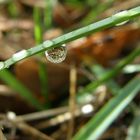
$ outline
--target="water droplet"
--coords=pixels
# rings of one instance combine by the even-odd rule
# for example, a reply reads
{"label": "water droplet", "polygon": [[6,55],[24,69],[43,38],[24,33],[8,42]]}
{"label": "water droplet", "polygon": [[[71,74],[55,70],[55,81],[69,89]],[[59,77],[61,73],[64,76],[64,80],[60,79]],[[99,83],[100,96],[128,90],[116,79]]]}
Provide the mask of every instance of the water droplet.
{"label": "water droplet", "polygon": [[[126,15],[130,16],[128,14],[130,13],[126,10],[121,11],[123,10],[120,10],[120,11],[114,14],[113,16],[114,20],[118,20],[118,18],[123,17],[125,16],[123,15],[127,16]],[[124,20],[126,21],[123,21],[115,25],[116,26],[120,26],[125,24],[129,22],[129,20]]]}
{"label": "water droplet", "polygon": [[21,51],[16,53],[13,55],[13,59],[14,61],[18,61],[26,57],[28,54],[26,50],[21,50]]}
{"label": "water droplet", "polygon": [[60,63],[65,60],[67,52],[67,49],[64,43],[62,46],[63,47],[59,47],[47,50],[46,52],[45,50],[45,54],[48,60],[53,63]]}
{"label": "water droplet", "polygon": [[2,70],[3,69],[5,65],[4,66],[4,62],[0,62],[0,70]]}
{"label": "water droplet", "polygon": [[53,45],[53,41],[49,40],[48,40],[44,42],[43,41],[43,46],[41,47],[46,48]]}

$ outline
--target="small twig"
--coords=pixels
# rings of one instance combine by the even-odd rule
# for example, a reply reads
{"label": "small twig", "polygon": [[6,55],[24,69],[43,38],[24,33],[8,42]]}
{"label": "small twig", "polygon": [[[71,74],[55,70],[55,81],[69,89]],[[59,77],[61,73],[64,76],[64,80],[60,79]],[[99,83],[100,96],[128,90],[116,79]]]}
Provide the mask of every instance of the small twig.
{"label": "small twig", "polygon": [[[35,127],[38,129],[43,129],[48,127],[57,125],[65,122],[71,119],[71,113],[70,112],[66,112],[66,113],[61,114],[55,117],[45,121],[38,123]],[[77,107],[76,108],[74,112],[74,117],[76,117],[82,115],[83,115],[83,114],[80,109],[81,108]]]}
{"label": "small twig", "polygon": [[69,123],[69,128],[68,133],[67,140],[71,140],[74,130],[74,121],[75,113],[76,99],[76,85],[77,77],[77,73],[75,65],[72,65],[70,72],[70,92],[69,90],[70,94],[69,103],[69,108],[71,115],[71,117]]}
{"label": "small twig", "polygon": [[45,134],[39,131],[33,127],[32,127],[29,125],[23,122],[19,122],[21,123],[14,121],[16,120],[12,121],[11,121],[14,125],[15,126],[19,129],[23,131],[23,133],[33,136],[35,139],[40,140],[38,139],[45,140],[54,140]]}
{"label": "small twig", "polygon": [[[45,128],[61,124],[65,122],[70,120],[72,116],[71,117],[71,112],[69,111],[66,112],[61,114],[48,120],[43,120],[43,122],[41,122],[34,126],[38,129],[45,129]],[[82,104],[84,105],[75,106],[75,109],[73,114],[74,116],[74,118],[80,116],[85,116],[90,114],[88,113],[92,113],[95,109],[90,110],[90,112],[84,111],[83,112],[83,108],[89,104]]]}
{"label": "small twig", "polygon": [[23,133],[31,136],[38,140],[40,139],[43,140],[53,140],[52,138],[41,132],[35,128],[29,125],[23,121],[18,119],[14,113],[15,112],[11,112],[10,114],[8,113],[7,115],[3,115],[2,113],[1,117],[2,115],[3,120],[7,122],[8,125],[9,123],[11,127],[12,125],[15,129],[16,128],[20,129]]}
{"label": "small twig", "polygon": [[0,140],[6,140],[6,139],[3,134],[0,128]]}
{"label": "small twig", "polygon": [[37,112],[23,115],[17,116],[16,119],[18,121],[32,121],[40,119],[43,119],[48,117],[53,116],[66,112],[68,109],[68,107],[59,107],[61,108],[57,108],[44,111]]}

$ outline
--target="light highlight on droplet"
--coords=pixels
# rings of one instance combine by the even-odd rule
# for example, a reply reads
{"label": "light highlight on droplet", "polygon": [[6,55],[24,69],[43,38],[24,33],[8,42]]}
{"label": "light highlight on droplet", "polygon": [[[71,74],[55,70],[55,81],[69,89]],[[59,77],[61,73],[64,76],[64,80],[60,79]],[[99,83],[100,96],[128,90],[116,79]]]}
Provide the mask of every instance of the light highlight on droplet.
{"label": "light highlight on droplet", "polygon": [[86,104],[88,105],[84,105],[81,109],[81,110],[83,114],[87,114],[91,113],[94,109],[92,105],[90,104]]}

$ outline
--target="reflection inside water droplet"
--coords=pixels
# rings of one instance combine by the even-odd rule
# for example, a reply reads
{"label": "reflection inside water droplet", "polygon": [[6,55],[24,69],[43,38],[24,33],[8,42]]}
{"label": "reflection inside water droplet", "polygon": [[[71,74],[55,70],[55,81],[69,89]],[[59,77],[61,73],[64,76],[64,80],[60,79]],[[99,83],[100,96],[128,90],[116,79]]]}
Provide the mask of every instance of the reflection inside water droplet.
{"label": "reflection inside water droplet", "polygon": [[64,43],[62,46],[63,47],[59,47],[47,50],[46,52],[45,50],[45,54],[48,60],[53,63],[60,63],[65,60],[67,52],[67,49]]}

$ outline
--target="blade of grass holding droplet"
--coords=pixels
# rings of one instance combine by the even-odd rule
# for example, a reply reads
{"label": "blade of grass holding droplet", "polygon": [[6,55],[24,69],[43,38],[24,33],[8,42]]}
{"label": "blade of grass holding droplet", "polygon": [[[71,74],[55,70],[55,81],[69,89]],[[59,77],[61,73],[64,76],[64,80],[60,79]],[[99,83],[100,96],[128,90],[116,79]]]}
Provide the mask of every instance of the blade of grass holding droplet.
{"label": "blade of grass holding droplet", "polygon": [[128,131],[127,135],[126,140],[139,140],[140,138],[140,114],[136,115],[133,121],[132,122],[132,123],[128,129]]}
{"label": "blade of grass holding droplet", "polygon": [[132,61],[138,56],[140,55],[140,49],[139,47],[137,48],[130,54],[125,58],[123,59],[111,70],[103,74],[101,78],[99,80],[95,81],[92,82],[85,87],[83,88],[85,89],[80,90],[78,93],[77,99],[79,103],[83,103],[83,101],[86,102],[85,97],[85,95],[83,94],[88,93],[86,94],[87,96],[89,92],[90,95],[92,91],[93,92],[97,87],[105,82],[106,82],[114,76],[115,76],[121,71],[123,67],[130,63]]}
{"label": "blade of grass holding droplet", "polygon": [[31,104],[35,107],[40,110],[43,109],[45,109],[45,107],[34,97],[32,92],[27,89],[21,82],[20,84],[20,80],[19,82],[8,70],[4,70],[0,71],[0,79],[2,80],[8,85],[16,91],[17,91],[20,96],[24,98],[27,102]]}
{"label": "blade of grass holding droplet", "polygon": [[17,59],[14,59],[13,56],[5,61],[4,60],[4,65],[1,69],[1,70],[8,67],[21,60],[31,56],[45,51],[49,49],[51,49],[57,47],[62,47],[59,45],[62,45],[71,41],[75,40],[79,38],[90,34],[95,32],[100,31],[107,28],[115,26],[115,25],[123,22],[129,20],[134,19],[132,18],[140,16],[140,6],[137,7],[129,10],[127,10],[123,11],[114,15],[110,17],[97,22],[81,28],[63,35],[54,39],[45,41],[45,42],[41,44],[27,50],[26,49],[26,54],[28,55],[20,55],[22,56]]}
{"label": "blade of grass holding droplet", "polygon": [[119,115],[124,109],[133,99],[137,94],[140,89],[140,77],[136,77],[128,83],[125,87],[120,90],[118,94],[109,101],[96,115],[74,136],[73,140],[95,140],[99,138],[111,124]]}

